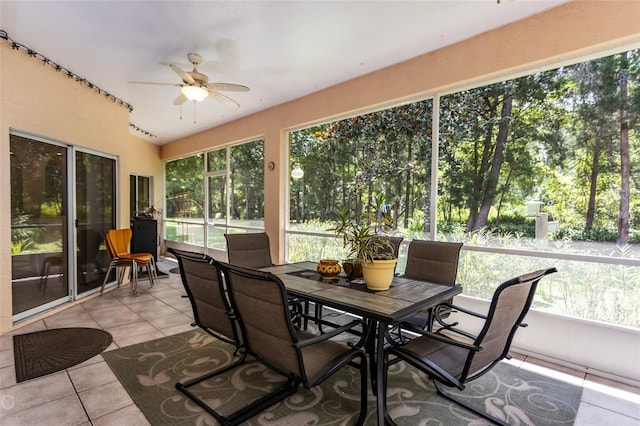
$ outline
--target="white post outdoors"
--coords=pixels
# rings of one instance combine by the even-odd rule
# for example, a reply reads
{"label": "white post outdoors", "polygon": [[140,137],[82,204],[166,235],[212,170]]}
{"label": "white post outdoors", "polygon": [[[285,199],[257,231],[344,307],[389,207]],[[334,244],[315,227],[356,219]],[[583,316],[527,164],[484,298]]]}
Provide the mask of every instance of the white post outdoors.
{"label": "white post outdoors", "polygon": [[430,212],[430,230],[431,240],[435,240],[437,231],[437,208],[438,180],[439,139],[439,94],[436,94],[432,100],[432,150],[431,173],[431,180],[430,197],[431,201]]}
{"label": "white post outdoors", "polygon": [[548,213],[538,213],[535,218],[536,224],[535,233],[536,239],[546,239],[548,228]]}

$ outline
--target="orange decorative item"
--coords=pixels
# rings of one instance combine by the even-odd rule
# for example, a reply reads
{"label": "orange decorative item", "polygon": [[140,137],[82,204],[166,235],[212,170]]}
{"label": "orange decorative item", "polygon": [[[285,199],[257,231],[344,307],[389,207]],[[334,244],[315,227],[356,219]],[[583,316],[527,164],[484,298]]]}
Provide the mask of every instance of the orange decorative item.
{"label": "orange decorative item", "polygon": [[320,261],[317,266],[317,271],[323,279],[334,279],[338,276],[341,271],[341,267],[337,260],[324,259]]}

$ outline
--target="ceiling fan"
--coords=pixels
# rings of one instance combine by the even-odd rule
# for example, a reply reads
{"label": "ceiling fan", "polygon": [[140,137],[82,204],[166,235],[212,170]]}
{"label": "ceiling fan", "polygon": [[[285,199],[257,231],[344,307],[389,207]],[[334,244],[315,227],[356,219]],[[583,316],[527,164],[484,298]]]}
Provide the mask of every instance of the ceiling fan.
{"label": "ceiling fan", "polygon": [[182,79],[183,83],[171,83],[139,82],[131,81],[128,83],[137,84],[144,84],[174,86],[181,88],[181,92],[176,98],[173,103],[175,105],[180,105],[188,100],[196,102],[200,102],[204,100],[208,97],[221,101],[226,104],[233,107],[239,107],[239,103],[217,91],[233,91],[240,92],[249,90],[248,86],[228,83],[209,83],[209,77],[197,71],[197,66],[202,63],[203,59],[201,55],[196,53],[189,53],[187,57],[189,61],[193,66],[193,70],[188,72],[174,64],[169,64],[170,68]]}

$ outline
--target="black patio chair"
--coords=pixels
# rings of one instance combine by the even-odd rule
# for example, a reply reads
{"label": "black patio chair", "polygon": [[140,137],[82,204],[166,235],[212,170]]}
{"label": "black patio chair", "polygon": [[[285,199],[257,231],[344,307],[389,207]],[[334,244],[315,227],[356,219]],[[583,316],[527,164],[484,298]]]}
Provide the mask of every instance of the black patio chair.
{"label": "black patio chair", "polygon": [[[205,254],[187,252],[171,248],[167,250],[175,256],[178,261],[182,282],[191,305],[194,319],[192,326],[197,326],[210,335],[224,342],[235,346],[235,353],[244,358],[243,344],[237,318],[231,307],[226,285],[220,271],[216,266],[216,261]],[[200,378],[191,381],[198,382],[208,377],[206,375]]]}
{"label": "black patio chair", "polygon": [[[456,282],[459,256],[463,243],[419,240],[412,240],[409,245],[407,256],[407,263],[403,277],[453,286]],[[434,319],[431,307],[404,320],[400,327],[420,328],[431,330]],[[443,319],[449,314],[443,307],[440,314]],[[452,299],[446,302],[452,303]]]}
{"label": "black patio chair", "polygon": [[[317,336],[302,330],[295,330],[288,307],[286,290],[281,280],[273,274],[226,264],[222,264],[222,270],[229,287],[233,310],[238,314],[247,353],[273,371],[287,379],[283,386],[277,388],[246,406],[229,415],[223,415],[189,390],[180,389],[224,425],[237,425],[247,420],[276,403],[295,393],[301,383],[306,388],[311,388],[321,383],[346,365],[353,365],[359,368],[361,376],[361,390],[360,413],[354,424],[362,425],[366,416],[367,400],[367,367],[366,356],[363,349],[364,337],[355,345],[348,346],[328,339],[347,331],[362,323],[358,320],[325,334]],[[217,375],[234,367],[221,369]]]}
{"label": "black patio chair", "polygon": [[[506,281],[497,288],[492,298],[487,316],[445,303],[443,307],[454,308],[457,312],[485,319],[484,325],[477,335],[456,327],[457,323],[449,324],[438,318],[436,306],[435,315],[442,327],[434,333],[417,327],[413,330],[421,336],[400,345],[392,341],[390,346],[385,350],[384,367],[384,390],[387,388],[387,371],[389,364],[403,360],[420,370],[431,378],[439,394],[452,401],[497,424],[506,425],[505,422],[460,400],[445,390],[442,385],[464,390],[466,385],[489,371],[503,359],[509,359],[509,350],[514,336],[519,327],[526,327],[523,321],[531,305],[539,281],[547,275],[556,272],[555,267],[529,273]],[[384,395],[385,407],[385,420],[390,424],[394,424],[386,408],[386,395]]]}
{"label": "black patio chair", "polygon": [[[268,235],[264,232],[257,233],[243,233],[233,234],[225,233],[225,237],[227,245],[228,262],[233,265],[255,269],[265,268],[275,266],[272,260],[270,249],[270,241]],[[290,298],[289,303],[296,325],[305,329],[308,329],[309,307],[309,302],[305,301],[301,301],[295,298]]]}
{"label": "black patio chair", "polygon": [[257,269],[274,266],[271,258],[269,237],[265,232],[259,233],[251,233],[225,234],[227,245],[228,262],[233,265],[243,266],[244,267]]}

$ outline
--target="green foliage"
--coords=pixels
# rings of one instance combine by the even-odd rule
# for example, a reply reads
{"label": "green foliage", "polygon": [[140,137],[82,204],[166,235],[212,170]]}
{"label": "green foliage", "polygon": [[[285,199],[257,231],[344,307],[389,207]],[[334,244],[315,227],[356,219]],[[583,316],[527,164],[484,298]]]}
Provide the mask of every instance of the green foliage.
{"label": "green foliage", "polygon": [[12,218],[11,237],[11,241],[12,245],[11,250],[12,254],[16,254],[25,251],[33,249],[36,243],[42,239],[43,233],[43,229],[39,227],[28,226],[33,222],[28,215],[19,215],[19,216]]}
{"label": "green foliage", "polygon": [[390,241],[382,237],[395,227],[393,219],[382,196],[378,195],[361,216],[358,220],[351,220],[349,211],[345,208],[339,213],[328,230],[333,232],[338,236],[342,238],[343,246],[347,251],[347,258],[359,263],[371,263],[375,259],[387,259],[392,257],[387,253],[380,253],[386,248],[392,248]]}
{"label": "green foliage", "polygon": [[528,218],[518,215],[504,215],[499,218],[489,219],[487,224],[486,229],[494,233],[502,235],[517,235],[521,237],[535,238],[535,220],[532,218]]}
{"label": "green foliage", "polygon": [[[498,233],[535,237],[535,222],[526,220],[512,221],[507,217],[523,212],[526,199],[536,198],[544,202],[550,220],[559,220],[563,226],[616,229],[619,221],[622,189],[619,111],[621,107],[620,76],[624,73],[629,100],[627,104],[631,169],[629,210],[630,238],[640,226],[640,178],[640,138],[636,128],[640,120],[640,56],[636,50],[578,64],[449,94],[440,98],[440,124],[438,190],[438,221],[464,224],[466,231],[485,229]],[[377,192],[391,203],[395,218],[406,235],[430,234],[431,178],[431,101],[421,101],[292,132],[290,136],[290,154],[292,161],[300,163],[305,171],[304,182],[292,181],[291,217],[299,221],[316,218],[326,221],[328,212],[346,208],[358,216]],[[608,233],[591,231],[587,233],[570,232],[571,237],[610,240]],[[300,204],[304,204],[304,217],[300,217]]]}
{"label": "green foliage", "polygon": [[[561,226],[554,234],[554,239],[561,239],[578,241],[599,242],[616,242],[618,237],[617,229],[612,227],[593,227],[589,229],[583,227],[567,226]],[[629,239],[629,243],[635,244],[640,243],[640,230],[635,230],[630,233]]]}

